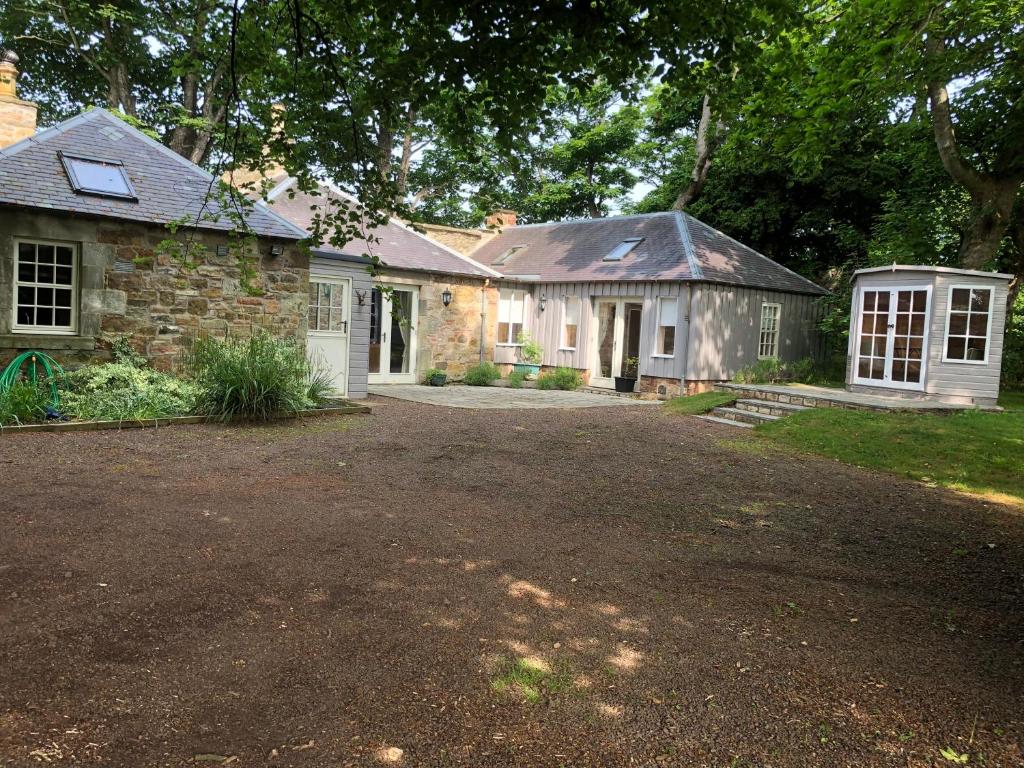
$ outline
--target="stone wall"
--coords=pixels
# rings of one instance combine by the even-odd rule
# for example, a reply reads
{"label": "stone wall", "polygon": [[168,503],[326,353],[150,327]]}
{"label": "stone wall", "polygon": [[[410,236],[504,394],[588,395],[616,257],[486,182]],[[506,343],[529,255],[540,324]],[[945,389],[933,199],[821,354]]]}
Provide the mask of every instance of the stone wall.
{"label": "stone wall", "polygon": [[636,386],[635,391],[641,394],[655,396],[659,398],[670,398],[680,396],[682,387],[679,379],[648,376],[640,376]]}
{"label": "stone wall", "polygon": [[[482,312],[487,316],[484,325],[484,360],[492,360],[496,329],[498,290],[480,279],[423,275],[420,282],[417,363],[416,368],[418,381],[431,366],[445,370],[451,379],[461,379],[468,368],[480,362],[480,336]],[[450,289],[454,297],[448,307],[443,306],[442,295],[445,289]]]}
{"label": "stone wall", "polygon": [[407,224],[416,230],[456,251],[465,255],[469,255],[481,245],[495,236],[496,231],[481,229],[465,229],[442,225],[417,222],[411,222]]}
{"label": "stone wall", "polygon": [[[249,336],[254,328],[265,328],[276,335],[292,337],[305,344],[309,272],[307,255],[294,243],[278,242],[285,250],[279,257],[270,256],[271,240],[260,240],[256,247],[258,258],[251,284],[263,292],[258,296],[248,295],[240,286],[240,268],[235,254],[216,256],[217,245],[228,245],[226,234],[201,232],[194,237],[206,247],[207,256],[193,268],[186,269],[173,256],[158,253],[157,244],[171,236],[160,226],[22,212],[2,211],[0,221],[0,363],[26,347],[46,350],[65,363],[107,357],[112,340],[124,336],[159,368],[172,368],[188,336],[203,332],[218,336]],[[66,242],[76,245],[78,262],[78,319],[76,333],[69,335],[13,333],[13,283],[16,254],[15,243],[19,238]]]}

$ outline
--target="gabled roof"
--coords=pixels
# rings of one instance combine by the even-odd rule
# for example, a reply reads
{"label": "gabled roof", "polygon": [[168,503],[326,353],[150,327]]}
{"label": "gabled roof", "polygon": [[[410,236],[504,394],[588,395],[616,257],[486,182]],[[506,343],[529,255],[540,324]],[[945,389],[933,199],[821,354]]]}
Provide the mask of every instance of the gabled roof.
{"label": "gabled roof", "polygon": [[[394,269],[420,271],[485,278],[500,277],[499,273],[450,248],[419,233],[392,219],[382,226],[370,226],[364,219],[360,228],[363,236],[349,242],[341,250],[327,243],[313,251],[316,255],[329,257],[333,254],[350,258],[368,255],[377,257],[383,265]],[[316,205],[321,212],[330,212],[342,208],[359,208],[358,201],[331,185],[321,184],[319,194],[313,195],[296,191],[292,197],[289,192],[295,188],[296,180],[282,176],[267,195],[273,209],[306,231],[311,226],[315,212],[310,207]]]}
{"label": "gabled roof", "polygon": [[[206,200],[215,177],[100,107],[94,108],[40,133],[0,150],[0,204],[163,225],[186,218],[201,229],[228,231],[235,227],[231,219],[219,211],[215,200]],[[109,162],[121,162],[137,197],[137,201],[75,193],[59,157],[58,152]],[[305,232],[258,202],[246,217],[247,226],[258,235],[293,240],[305,238]]]}
{"label": "gabled roof", "polygon": [[[663,212],[509,227],[473,252],[473,258],[486,265],[493,265],[512,249],[523,245],[498,267],[505,277],[539,282],[612,281],[703,281],[790,292],[823,294],[827,292],[812,282],[685,213]],[[604,261],[605,257],[623,242],[634,238],[642,238],[620,261]]]}

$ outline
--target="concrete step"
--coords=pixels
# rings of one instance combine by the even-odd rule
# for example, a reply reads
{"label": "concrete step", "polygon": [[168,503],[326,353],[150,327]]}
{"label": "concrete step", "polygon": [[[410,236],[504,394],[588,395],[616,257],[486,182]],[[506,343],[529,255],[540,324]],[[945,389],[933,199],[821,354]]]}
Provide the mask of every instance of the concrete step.
{"label": "concrete step", "polygon": [[808,410],[807,406],[756,399],[738,399],[734,407],[740,410],[756,413],[780,417],[790,415],[796,412]]}
{"label": "concrete step", "polygon": [[725,406],[720,406],[713,409],[710,414],[721,418],[753,425],[775,421],[782,417]]}
{"label": "concrete step", "polygon": [[748,429],[752,429],[755,425],[744,422],[712,415],[698,415],[696,418],[715,423]]}

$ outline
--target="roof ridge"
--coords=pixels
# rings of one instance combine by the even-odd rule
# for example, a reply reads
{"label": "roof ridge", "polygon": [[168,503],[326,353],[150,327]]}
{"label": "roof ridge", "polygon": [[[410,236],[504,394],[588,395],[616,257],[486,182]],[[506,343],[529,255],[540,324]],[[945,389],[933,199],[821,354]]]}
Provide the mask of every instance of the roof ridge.
{"label": "roof ridge", "polygon": [[716,233],[773,265],[789,273],[802,281],[819,290],[827,292],[814,282],[791,269],[770,258],[749,246],[742,243],[729,235],[684,211],[679,212],[688,219]]}
{"label": "roof ridge", "polygon": [[681,211],[674,211],[676,224],[682,241],[687,260],[688,265],[695,280],[699,280],[703,279],[703,270],[696,256],[695,250],[689,230]]}
{"label": "roof ridge", "polygon": [[543,227],[552,227],[569,224],[581,224],[620,221],[628,219],[641,219],[672,215],[672,211],[659,211],[642,214],[629,214],[599,217],[583,217],[558,221],[523,224],[501,228],[499,234],[505,234],[519,229]]}

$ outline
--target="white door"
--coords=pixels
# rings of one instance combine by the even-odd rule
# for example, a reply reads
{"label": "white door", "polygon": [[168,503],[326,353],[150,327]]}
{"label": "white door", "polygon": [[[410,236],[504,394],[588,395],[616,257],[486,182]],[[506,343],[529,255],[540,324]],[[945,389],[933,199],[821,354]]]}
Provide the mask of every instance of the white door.
{"label": "white door", "polygon": [[331,376],[334,391],[343,396],[347,394],[349,355],[349,340],[351,283],[345,278],[312,275],[310,279],[307,342],[307,353],[314,365],[323,366]]}
{"label": "white door", "polygon": [[595,299],[594,314],[595,321],[594,325],[595,331],[592,341],[593,362],[590,380],[591,386],[614,388],[614,378],[625,373],[636,377],[640,351],[640,335],[643,305],[640,299],[617,298],[613,299]]}
{"label": "white door", "polygon": [[372,384],[391,383],[416,383],[415,358],[417,347],[418,301],[418,288],[398,284],[373,288],[371,296],[371,309],[368,382]]}
{"label": "white door", "polygon": [[875,386],[914,390],[924,389],[930,310],[930,287],[885,287],[862,289],[859,309],[853,377],[855,383]]}

